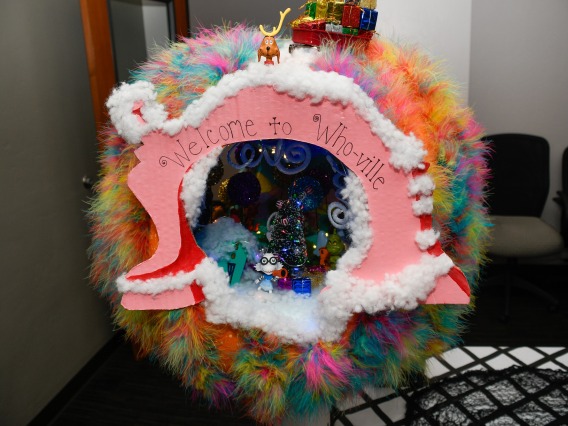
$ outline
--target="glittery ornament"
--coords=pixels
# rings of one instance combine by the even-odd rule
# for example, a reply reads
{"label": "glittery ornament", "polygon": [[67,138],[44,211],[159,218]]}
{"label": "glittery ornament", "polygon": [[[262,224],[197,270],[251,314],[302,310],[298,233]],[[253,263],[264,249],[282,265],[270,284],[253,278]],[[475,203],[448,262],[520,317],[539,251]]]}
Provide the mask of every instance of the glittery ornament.
{"label": "glittery ornament", "polygon": [[289,188],[288,193],[288,197],[301,201],[302,211],[310,211],[316,209],[322,201],[324,196],[322,187],[316,179],[308,176],[304,176],[295,180]]}
{"label": "glittery ornament", "polygon": [[333,188],[333,172],[327,163],[321,166],[310,169],[304,174],[318,181],[323,190],[324,196]]}
{"label": "glittery ornament", "polygon": [[245,207],[257,202],[260,195],[261,189],[259,181],[253,173],[249,172],[244,172],[236,174],[229,179],[228,188],[228,193],[231,203]]}
{"label": "glittery ornament", "polygon": [[226,204],[230,203],[229,202],[228,189],[229,179],[225,179],[220,183],[218,191],[218,199],[222,202]]}
{"label": "glittery ornament", "polygon": [[219,183],[221,180],[223,176],[224,172],[224,167],[222,162],[220,158],[219,158],[217,163],[211,170],[208,176],[207,181],[207,185],[209,186],[213,186]]}

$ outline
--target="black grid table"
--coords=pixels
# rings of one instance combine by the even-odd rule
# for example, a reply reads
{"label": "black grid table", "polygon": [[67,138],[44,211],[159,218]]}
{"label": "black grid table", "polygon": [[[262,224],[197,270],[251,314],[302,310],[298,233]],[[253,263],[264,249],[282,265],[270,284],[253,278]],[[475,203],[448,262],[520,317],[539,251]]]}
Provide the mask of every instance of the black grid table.
{"label": "black grid table", "polygon": [[[475,395],[475,387],[481,385],[475,382],[475,373],[468,373],[476,370],[495,371],[508,369],[514,366],[519,366],[519,371],[526,367],[548,370],[568,371],[568,348],[560,347],[483,347],[468,346],[456,348],[446,352],[440,356],[428,360],[426,374],[431,386],[445,379],[462,376],[467,377],[471,376],[471,394]],[[388,389],[369,390],[362,393],[352,401],[347,401],[332,410],[329,422],[330,426],[355,426],[406,425],[413,420],[406,416],[407,408],[411,407],[416,419],[420,419],[422,415],[426,415],[429,408],[417,406],[413,401],[412,394],[425,387],[426,383],[417,383],[412,389],[402,390],[398,392]],[[514,422],[509,424],[522,424],[522,414]],[[568,393],[568,389],[559,396],[565,400]],[[552,424],[568,424],[568,418],[565,423],[561,421]]]}

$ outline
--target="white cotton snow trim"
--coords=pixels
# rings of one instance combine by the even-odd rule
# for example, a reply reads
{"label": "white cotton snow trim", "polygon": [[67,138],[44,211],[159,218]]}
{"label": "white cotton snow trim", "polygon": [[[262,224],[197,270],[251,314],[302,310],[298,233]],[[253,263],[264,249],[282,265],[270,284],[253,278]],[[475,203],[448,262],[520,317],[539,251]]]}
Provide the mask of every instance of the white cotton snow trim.
{"label": "white cotton snow trim", "polygon": [[428,215],[432,214],[433,208],[433,198],[428,196],[424,196],[417,200],[412,202],[412,206],[413,212],[415,216]]}
{"label": "white cotton snow trim", "polygon": [[435,245],[438,240],[440,236],[439,232],[432,229],[426,229],[428,230],[418,231],[416,235],[415,240],[419,248],[424,251],[431,247]]}
{"label": "white cotton snow trim", "polygon": [[352,312],[359,312],[364,311],[370,314],[386,310],[402,309],[407,310],[415,309],[420,301],[424,301],[435,287],[437,278],[448,273],[454,265],[451,259],[445,254],[438,256],[423,254],[419,264],[406,266],[401,272],[393,275],[386,274],[382,282],[378,283],[367,280],[355,279],[346,272],[338,270],[328,272],[326,283],[328,291],[323,291],[319,297],[319,305],[322,316],[327,322],[344,326]]}
{"label": "white cotton snow trim", "polygon": [[[122,85],[114,89],[106,104],[111,120],[115,126],[119,135],[131,144],[135,144],[139,143],[142,137],[147,134],[160,127],[167,119],[167,113],[163,105],[159,104],[156,100],[157,94],[155,93],[153,84],[143,81],[139,81],[132,84],[122,83]],[[141,117],[133,113],[136,103],[141,103]],[[142,118],[143,122],[139,119]]]}
{"label": "white cotton snow trim", "polygon": [[152,278],[144,280],[137,279],[133,280],[128,280],[124,274],[117,279],[117,287],[120,292],[126,292],[155,295],[170,290],[180,290],[196,281],[200,284],[207,281],[210,277],[220,281],[224,281],[227,288],[229,283],[229,276],[213,260],[209,259],[217,268],[221,270],[222,274],[217,271],[213,274],[206,258],[191,272],[181,272],[175,275],[171,274],[158,278]]}
{"label": "white cotton snow trim", "polygon": [[348,226],[351,236],[352,244],[349,248],[340,258],[337,263],[337,268],[342,270],[349,271],[361,265],[371,247],[373,239],[373,232],[370,225],[371,219],[370,213],[368,207],[368,199],[363,186],[359,178],[353,172],[349,171],[348,175],[344,178],[345,188],[341,191],[341,195],[348,205],[348,216],[347,220]]}
{"label": "white cotton snow trim", "polygon": [[428,196],[432,194],[435,188],[434,182],[430,176],[426,174],[423,174],[415,178],[410,178],[408,186],[409,196],[424,195]]}
{"label": "white cotton snow trim", "polygon": [[201,213],[202,199],[207,187],[207,179],[211,170],[217,163],[219,157],[223,149],[222,146],[214,149],[191,167],[191,169],[184,175],[180,197],[183,201],[187,219],[191,227],[196,226]]}
{"label": "white cotton snow trim", "polygon": [[[422,142],[412,134],[406,135],[378,111],[373,101],[352,79],[333,72],[315,71],[311,69],[306,54],[283,55],[281,65],[268,67],[261,63],[250,63],[247,69],[224,75],[216,86],[211,87],[198,99],[190,104],[179,118],[168,120],[165,114],[158,114],[154,105],[155,95],[150,96],[148,92],[152,86],[145,82],[137,82],[130,86],[124,85],[115,91],[109,100],[109,108],[114,108],[110,115],[114,124],[128,142],[138,144],[143,136],[153,131],[163,131],[172,136],[178,133],[186,126],[198,127],[209,114],[224,103],[225,99],[237,95],[242,89],[264,86],[270,86],[280,93],[285,93],[299,100],[310,98],[311,103],[318,103],[325,99],[345,105],[350,103],[356,111],[370,126],[372,132],[381,139],[390,152],[389,162],[395,169],[401,169],[407,173],[416,168],[424,168],[423,160],[426,153]],[[131,112],[131,107],[136,100],[142,100],[150,103],[148,117],[144,114],[147,124],[142,125]]]}

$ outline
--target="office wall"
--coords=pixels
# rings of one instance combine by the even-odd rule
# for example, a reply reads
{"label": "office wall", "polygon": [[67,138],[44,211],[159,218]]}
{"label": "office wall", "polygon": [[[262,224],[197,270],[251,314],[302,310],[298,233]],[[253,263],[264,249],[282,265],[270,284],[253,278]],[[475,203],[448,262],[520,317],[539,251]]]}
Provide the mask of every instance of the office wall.
{"label": "office wall", "polygon": [[466,104],[469,92],[472,0],[431,0],[427,1],[419,0],[378,0],[378,26],[377,31],[382,35],[400,42],[419,46],[425,51],[429,53],[433,59],[440,61],[448,76],[452,78],[459,86],[461,96]]}
{"label": "office wall", "polygon": [[[233,24],[240,23],[244,23],[255,26],[262,25],[266,28],[277,27],[280,18],[279,11],[283,11],[290,6],[291,11],[286,18],[285,22],[295,18],[301,14],[299,7],[305,3],[305,0],[250,0],[245,2],[230,0],[218,0],[214,2],[214,5],[210,2],[199,0],[188,0],[190,19],[190,30],[192,34],[198,33],[199,28],[209,28],[212,26],[222,26],[229,23]],[[288,29],[283,27],[283,31],[289,33]]]}
{"label": "office wall", "polygon": [[88,264],[85,252],[88,244],[87,228],[84,219],[86,192],[81,183],[83,174],[95,175],[95,135],[79,5],[79,1],[59,0],[41,2],[30,0],[4,0],[0,15],[0,53],[2,60],[0,71],[0,193],[1,200],[0,219],[1,236],[0,251],[2,293],[0,305],[0,425],[24,425],[37,414],[109,339],[111,334],[106,305],[87,284]]}
{"label": "office wall", "polygon": [[[549,0],[542,2],[527,0],[474,0],[473,4],[472,29],[470,100],[480,122],[484,124],[489,133],[515,132],[535,134],[545,137],[551,145],[551,189],[543,218],[553,226],[559,228],[559,207],[551,200],[561,185],[561,153],[568,145],[568,24],[568,2],[564,0]],[[531,178],[529,169],[527,179]]]}

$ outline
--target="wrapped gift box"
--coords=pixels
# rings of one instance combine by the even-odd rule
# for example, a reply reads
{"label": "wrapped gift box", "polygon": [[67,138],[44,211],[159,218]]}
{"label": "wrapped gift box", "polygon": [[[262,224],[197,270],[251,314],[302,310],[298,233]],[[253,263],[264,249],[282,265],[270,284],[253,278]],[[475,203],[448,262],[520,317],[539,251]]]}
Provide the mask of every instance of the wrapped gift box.
{"label": "wrapped gift box", "polygon": [[311,279],[306,277],[303,277],[299,278],[294,278],[292,281],[292,288],[296,294],[306,294],[310,295],[311,293]]}
{"label": "wrapped gift box", "polygon": [[279,278],[278,281],[278,288],[282,289],[283,290],[291,290],[292,288],[292,279],[288,277],[284,277],[286,278]]}
{"label": "wrapped gift box", "polygon": [[343,27],[342,32],[343,34],[350,35],[358,35],[359,33],[359,29],[357,28],[349,28]]}
{"label": "wrapped gift box", "polygon": [[327,17],[329,0],[318,0],[317,2],[315,15],[315,19],[324,19],[324,21]]}
{"label": "wrapped gift box", "polygon": [[316,13],[317,2],[308,2],[307,4],[306,2],[305,15],[310,17],[315,19]]}
{"label": "wrapped gift box", "polygon": [[356,5],[350,4],[346,4],[343,9],[343,15],[341,24],[344,28],[353,28],[358,29],[360,26],[361,17],[362,13],[362,9]]}
{"label": "wrapped gift box", "polygon": [[359,3],[360,8],[375,9],[377,8],[377,0],[360,0]]}
{"label": "wrapped gift box", "polygon": [[343,28],[342,25],[338,25],[330,23],[327,23],[325,27],[325,30],[328,32],[341,33],[343,32]]}
{"label": "wrapped gift box", "polygon": [[337,33],[342,33],[343,27],[342,29],[342,25],[331,24],[331,31]]}
{"label": "wrapped gift box", "polygon": [[379,13],[375,10],[363,8],[361,14],[360,26],[358,27],[362,30],[374,31],[376,27],[377,18]]}
{"label": "wrapped gift box", "polygon": [[324,20],[311,20],[309,21],[304,21],[296,25],[295,28],[305,29],[320,30],[326,30],[326,21]]}
{"label": "wrapped gift box", "polygon": [[327,21],[334,24],[338,25],[342,23],[342,19],[344,10],[345,2],[343,1],[331,1],[328,3],[327,16]]}

